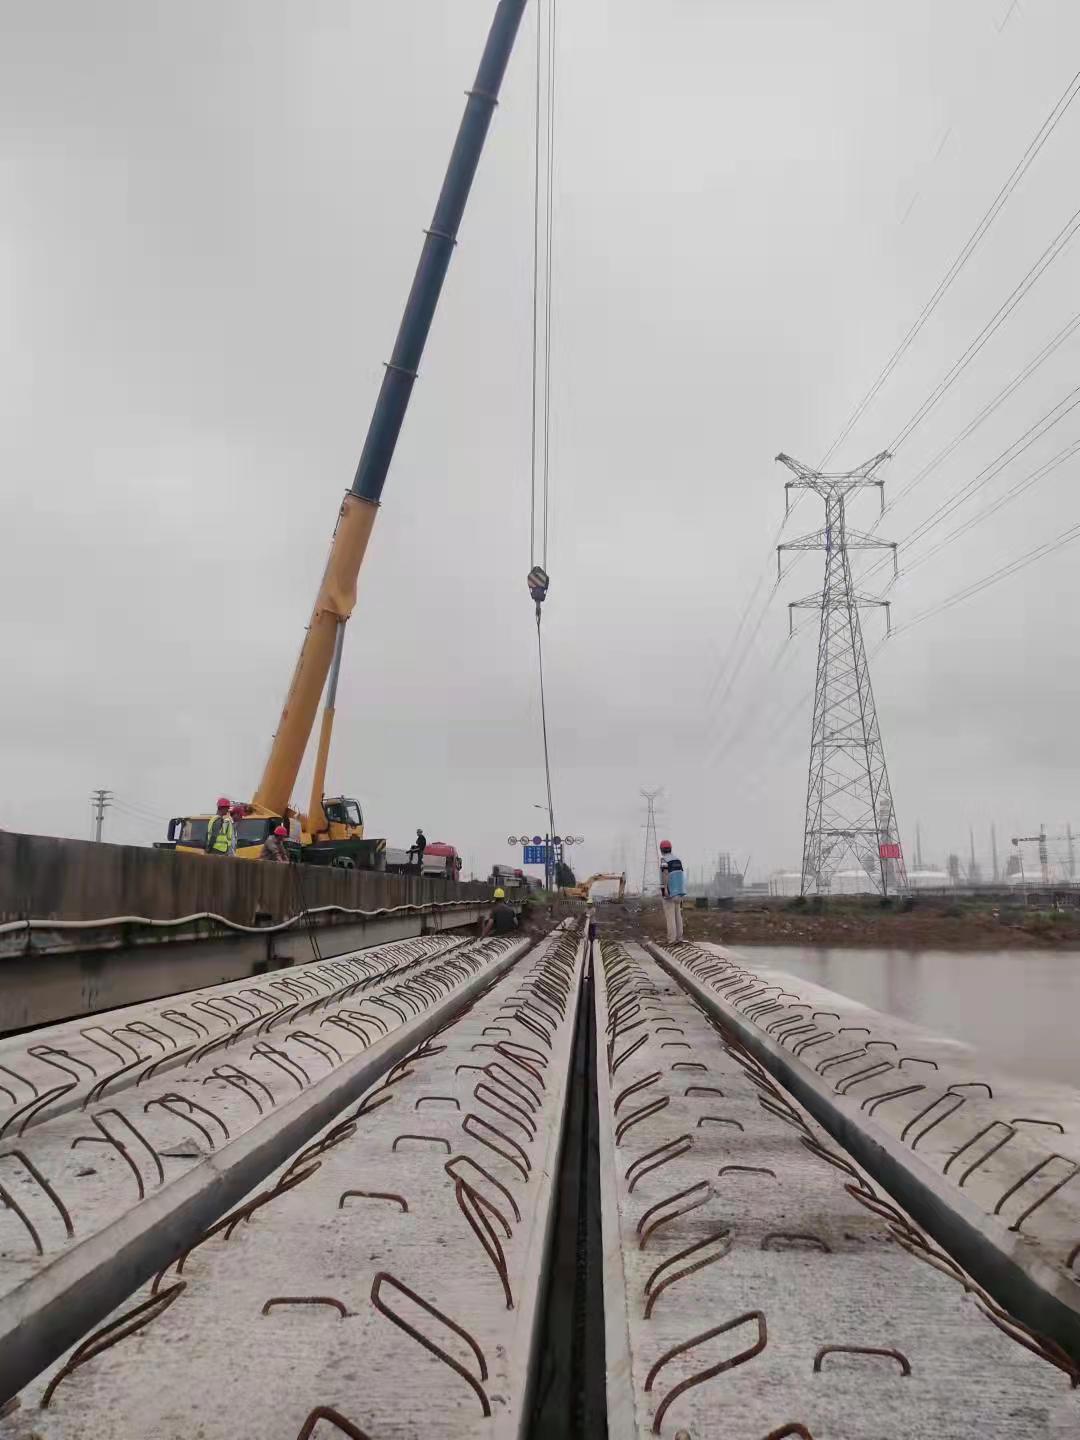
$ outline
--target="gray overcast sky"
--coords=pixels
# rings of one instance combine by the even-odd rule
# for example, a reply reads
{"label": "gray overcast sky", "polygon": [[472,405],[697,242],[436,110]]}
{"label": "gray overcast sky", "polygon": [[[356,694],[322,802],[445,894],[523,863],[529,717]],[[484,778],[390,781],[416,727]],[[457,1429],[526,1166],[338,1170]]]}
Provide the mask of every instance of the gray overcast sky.
{"label": "gray overcast sky", "polygon": [[[0,5],[0,453],[5,702],[0,710],[0,825],[85,836],[89,789],[102,784],[146,815],[164,818],[254,789],[314,594],[341,493],[349,483],[494,0],[8,1]],[[730,847],[760,872],[799,861],[815,644],[812,626],[788,645],[786,604],[819,584],[820,556],[805,556],[768,608],[734,683],[722,665],[784,509],[779,449],[816,463],[922,306],[1080,62],[1080,5],[1058,0],[811,0],[562,0],[560,14],[555,213],[551,590],[545,621],[559,826],[588,837],[578,868],[641,867],[640,786],[666,786],[661,822],[692,869]],[[403,844],[415,826],[456,843],[478,869],[510,858],[506,835],[533,828],[542,791],[531,605],[527,596],[534,12],[529,6],[385,496],[347,642],[330,783],[364,800],[371,833]],[[910,845],[917,817],[935,859],[996,819],[1003,834],[1080,819],[1072,795],[1077,687],[1076,549],[1068,549],[896,638],[874,660],[875,685],[901,831]],[[1076,208],[1080,103],[1071,110],[898,370],[835,459],[853,465],[889,442]],[[1079,250],[1066,250],[887,469],[893,494],[1080,308]],[[1076,459],[905,578],[892,594],[897,625],[1078,520]],[[889,539],[904,536],[1077,384],[1078,335],[882,523]],[[979,504],[1080,436],[1078,411],[990,487]],[[108,835],[147,844],[159,824],[114,812]],[[821,523],[809,499],[789,527],[794,535]],[[851,518],[869,525],[875,501],[866,497]]]}

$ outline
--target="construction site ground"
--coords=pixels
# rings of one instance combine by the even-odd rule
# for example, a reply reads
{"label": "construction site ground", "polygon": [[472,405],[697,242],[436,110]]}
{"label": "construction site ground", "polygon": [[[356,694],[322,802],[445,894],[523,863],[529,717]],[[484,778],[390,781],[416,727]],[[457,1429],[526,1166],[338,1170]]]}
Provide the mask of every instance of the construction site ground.
{"label": "construction site ground", "polygon": [[[684,903],[685,938],[737,945],[748,944],[875,947],[895,949],[1013,949],[1080,948],[1080,910],[1042,910],[981,899],[915,896],[913,903],[885,904],[875,897],[834,897],[819,904],[776,897],[736,900],[731,908],[697,909],[692,898]],[[664,918],[658,901],[631,901],[626,907],[608,903],[601,907],[608,932],[630,938],[642,935],[660,941],[665,935]]]}

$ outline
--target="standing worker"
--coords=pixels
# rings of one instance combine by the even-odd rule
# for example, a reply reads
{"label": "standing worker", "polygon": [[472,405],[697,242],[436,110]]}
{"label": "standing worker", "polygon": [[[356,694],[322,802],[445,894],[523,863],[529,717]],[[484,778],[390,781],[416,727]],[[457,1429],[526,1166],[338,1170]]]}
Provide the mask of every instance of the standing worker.
{"label": "standing worker", "polygon": [[671,842],[665,839],[660,842],[661,860],[660,864],[662,900],[669,943],[683,940],[682,901],[686,894],[685,874],[681,861],[673,855]]}
{"label": "standing worker", "polygon": [[229,856],[235,853],[235,827],[230,812],[230,803],[227,797],[220,797],[217,802],[215,817],[209,822],[205,849],[208,854],[219,856]]}
{"label": "standing worker", "polygon": [[507,903],[504,889],[500,887],[494,890],[493,895],[494,904],[491,913],[483,919],[481,930],[481,938],[485,938],[493,932],[497,934],[509,934],[516,930],[519,924],[517,914],[511,905]]}
{"label": "standing worker", "polygon": [[410,856],[415,854],[416,860],[416,873],[421,876],[423,872],[423,860],[427,845],[427,841],[422,829],[418,828],[416,832],[416,839],[413,846],[411,846],[409,852]]}
{"label": "standing worker", "polygon": [[260,860],[286,864],[290,863],[288,854],[284,847],[284,841],[288,835],[288,831],[284,824],[280,823],[266,837],[260,855]]}

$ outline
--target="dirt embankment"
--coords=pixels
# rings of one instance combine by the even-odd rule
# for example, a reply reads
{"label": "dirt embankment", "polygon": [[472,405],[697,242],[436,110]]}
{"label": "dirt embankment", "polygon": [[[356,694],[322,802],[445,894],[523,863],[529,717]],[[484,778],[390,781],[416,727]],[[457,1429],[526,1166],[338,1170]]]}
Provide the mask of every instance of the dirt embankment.
{"label": "dirt embankment", "polygon": [[[986,901],[917,901],[909,908],[883,907],[878,900],[843,899],[801,905],[783,901],[761,906],[744,903],[728,910],[698,910],[690,900],[684,905],[685,938],[737,945],[741,943],[929,949],[1080,948],[1080,912],[1073,910],[1026,910],[1019,906],[996,906]],[[607,933],[645,934],[657,940],[665,936],[664,919],[658,903],[632,904],[628,907],[602,906],[601,911]]]}

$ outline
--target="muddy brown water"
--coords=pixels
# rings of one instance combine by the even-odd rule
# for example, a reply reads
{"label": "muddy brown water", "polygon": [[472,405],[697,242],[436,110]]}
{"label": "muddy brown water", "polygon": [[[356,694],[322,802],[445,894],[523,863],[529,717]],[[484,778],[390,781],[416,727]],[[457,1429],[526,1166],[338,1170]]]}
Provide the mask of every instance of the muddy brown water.
{"label": "muddy brown water", "polygon": [[1080,1087],[1080,951],[920,951],[739,944],[737,948],[752,966],[784,970],[875,1008],[970,1044],[1010,1072]]}

